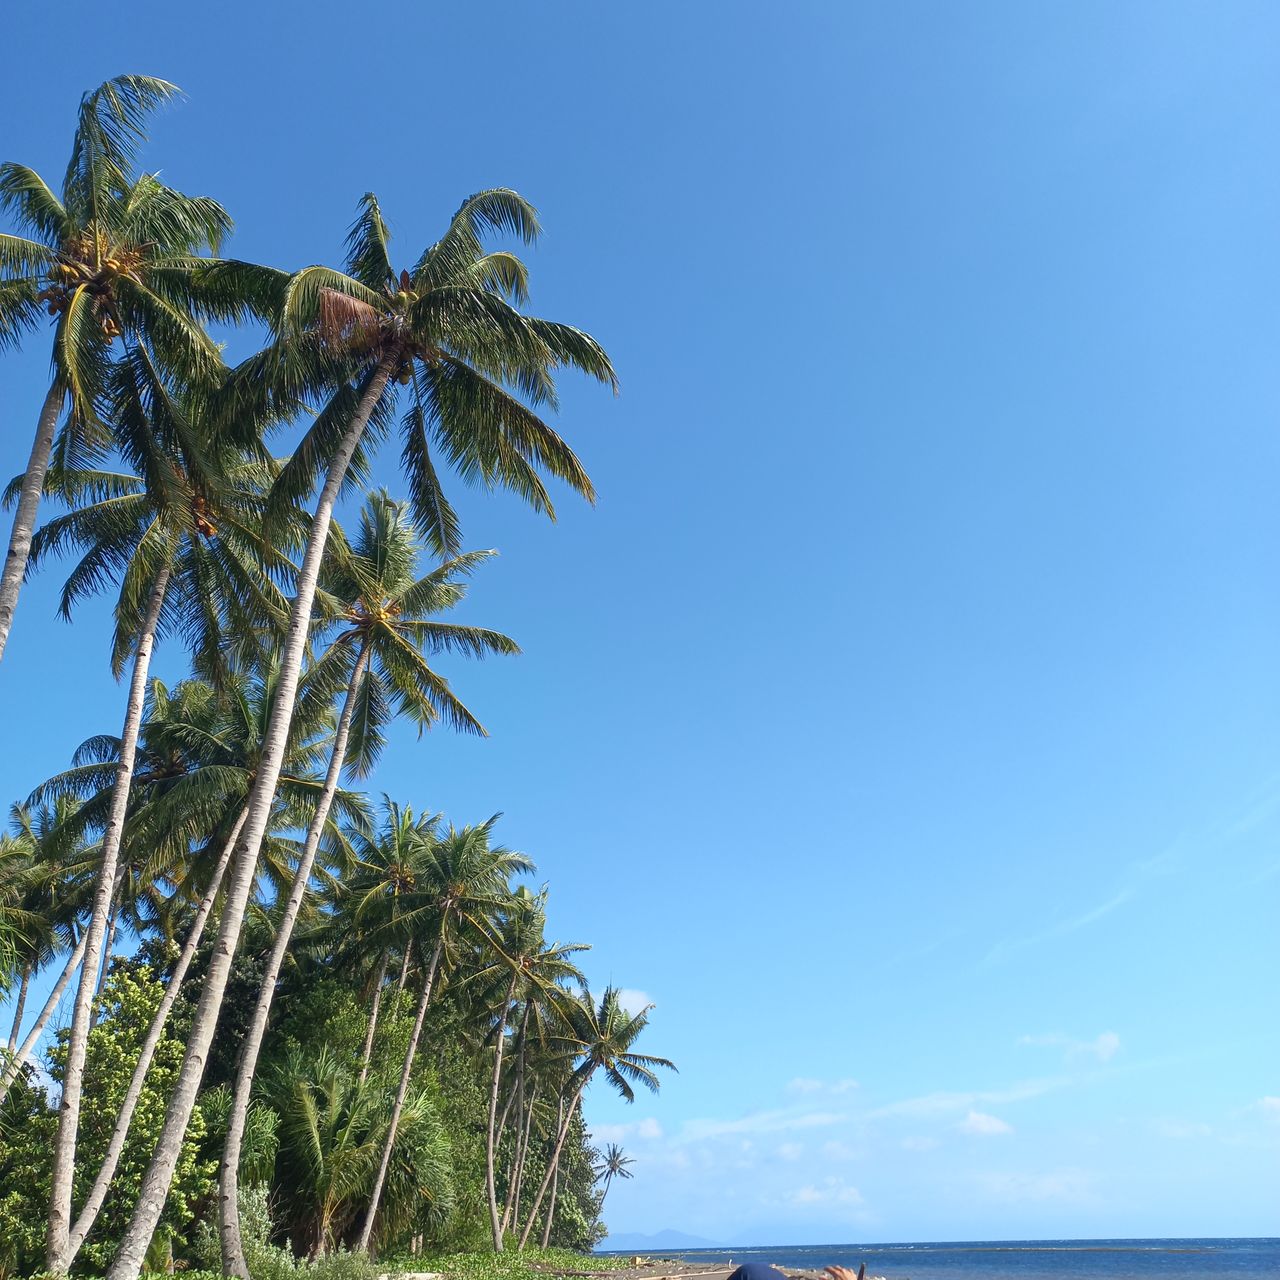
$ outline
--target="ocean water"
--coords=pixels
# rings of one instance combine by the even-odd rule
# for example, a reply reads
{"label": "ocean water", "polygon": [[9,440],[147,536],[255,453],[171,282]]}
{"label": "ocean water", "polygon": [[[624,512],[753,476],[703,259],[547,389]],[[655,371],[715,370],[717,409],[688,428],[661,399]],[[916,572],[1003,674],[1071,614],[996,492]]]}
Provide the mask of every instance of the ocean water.
{"label": "ocean water", "polygon": [[727,1250],[690,1250],[650,1255],[713,1265],[761,1261],[789,1268],[819,1270],[828,1264],[854,1267],[865,1261],[868,1276],[884,1276],[888,1280],[1155,1280],[1160,1277],[1220,1280],[1280,1280],[1280,1239],[1216,1239],[1062,1240],[756,1247]]}

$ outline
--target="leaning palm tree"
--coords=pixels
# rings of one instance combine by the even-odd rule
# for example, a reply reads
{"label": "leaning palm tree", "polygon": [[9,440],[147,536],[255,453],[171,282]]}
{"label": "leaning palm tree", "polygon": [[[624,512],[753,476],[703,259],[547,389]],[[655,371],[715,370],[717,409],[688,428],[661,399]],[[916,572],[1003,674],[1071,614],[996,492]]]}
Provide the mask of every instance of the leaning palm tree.
{"label": "leaning palm tree", "polygon": [[[59,418],[68,405],[67,439],[72,452],[101,450],[112,438],[101,404],[116,337],[146,344],[167,376],[184,380],[210,375],[221,364],[217,348],[194,318],[196,283],[204,251],[215,252],[232,225],[228,214],[211,198],[182,196],[148,175],[135,176],[134,165],[148,115],[179,92],[174,85],[147,76],[124,75],[108,81],[83,97],[60,199],[32,168],[13,162],[0,163],[0,204],[24,234],[0,234],[0,348],[18,344],[24,332],[36,328],[43,303],[54,322],[52,350],[53,377],[40,413],[31,453],[20,486],[16,513],[0,583],[0,657],[4,652],[22,582]],[[227,294],[234,284],[230,271],[219,287]]]}
{"label": "leaning palm tree", "polygon": [[[268,718],[274,682],[270,669],[259,678],[237,673],[219,691],[198,680],[184,681],[171,691],[158,681],[152,681],[135,774],[136,805],[127,818],[129,847],[143,850],[142,875],[158,898],[157,918],[166,936],[173,937],[176,923],[185,928],[185,937],[141,1048],[99,1170],[70,1229],[67,1256],[73,1262],[98,1217],[119,1163],[145,1079],[213,908],[246,815],[245,806]],[[278,793],[275,826],[290,828],[307,823],[323,789],[316,773],[333,733],[331,700],[306,681],[291,726],[291,740]],[[64,826],[73,831],[83,814],[106,811],[120,749],[120,739],[101,734],[82,745],[72,768],[45,783],[36,796],[84,797],[84,802]],[[264,863],[267,896],[276,900],[288,883],[288,841],[272,836]],[[365,822],[363,802],[343,790],[332,799],[345,820],[361,831]]]}
{"label": "leaning palm tree", "polygon": [[43,527],[32,541],[31,564],[70,549],[83,553],[62,590],[61,611],[69,619],[78,600],[116,579],[119,584],[111,669],[118,676],[132,657],[131,677],[109,814],[103,829],[101,868],[87,930],[87,945],[69,1033],[57,1140],[54,1150],[47,1262],[51,1272],[63,1272],[69,1261],[72,1191],[84,1067],[96,972],[117,886],[117,872],[154,643],[163,630],[183,632],[206,663],[218,668],[224,634],[232,621],[247,627],[281,626],[287,610],[277,582],[291,570],[290,562],[260,528],[265,489],[274,474],[269,460],[246,460],[217,442],[214,398],[194,390],[179,399],[170,392],[146,346],[138,342],[112,368],[108,386],[118,445],[135,474],[58,467],[49,472],[47,482],[72,509]]}
{"label": "leaning palm tree", "polygon": [[414,517],[439,551],[456,554],[460,537],[453,512],[442,493],[429,446],[433,439],[448,463],[469,480],[512,489],[541,511],[553,511],[540,470],[591,497],[591,482],[570,447],[529,405],[554,404],[554,371],[567,364],[613,385],[613,370],[600,345],[576,328],[526,316],[515,305],[525,297],[525,268],[512,253],[485,253],[481,238],[487,230],[510,231],[530,242],[538,231],[534,209],[513,191],[482,191],[464,202],[442,238],[423,253],[411,271],[394,272],[388,254],[389,234],[373,195],[366,196],[348,241],[347,273],[314,266],[299,273],[290,283],[273,347],[247,363],[236,383],[247,402],[266,391],[278,411],[292,410],[300,392],[336,388],[280,477],[283,496],[299,496],[323,476],[299,573],[287,637],[282,649],[280,695],[243,835],[246,859],[231,875],[217,948],[188,1037],[187,1051],[155,1152],[108,1280],[136,1280],[165,1203],[216,1026],[274,793],[283,745],[308,641],[314,600],[334,508],[371,423],[380,428],[392,413],[397,387],[410,388],[403,454]]}
{"label": "leaning palm tree", "polygon": [[632,1015],[621,1006],[617,989],[608,987],[597,1005],[585,991],[582,999],[567,1006],[569,1033],[577,1044],[580,1060],[570,1078],[566,1103],[544,1174],[519,1242],[521,1250],[526,1246],[547,1191],[553,1180],[574,1115],[580,1106],[583,1093],[597,1072],[602,1071],[607,1080],[628,1103],[634,1101],[633,1084],[640,1084],[654,1093],[659,1087],[658,1068],[675,1070],[674,1064],[666,1059],[633,1052],[632,1046],[647,1024],[651,1005]]}
{"label": "leaning palm tree", "polygon": [[601,1211],[613,1178],[628,1180],[634,1176],[629,1167],[635,1160],[626,1154],[617,1143],[609,1143],[606,1148],[597,1175],[597,1180],[603,1177],[603,1187],[601,1192],[600,1205]]}
{"label": "leaning palm tree", "polygon": [[425,873],[403,918],[406,927],[420,929],[423,941],[428,943],[419,954],[429,955],[393,1107],[385,1145],[358,1242],[360,1250],[369,1249],[382,1192],[396,1140],[400,1116],[408,1091],[422,1029],[438,978],[452,970],[469,945],[492,931],[490,923],[509,897],[511,876],[533,871],[533,864],[527,856],[492,844],[491,837],[498,814],[483,823],[459,828],[451,825],[444,833],[430,838],[430,856],[423,867]]}
{"label": "leaning palm tree", "polygon": [[340,631],[315,664],[314,672],[345,688],[323,792],[316,806],[260,985],[259,996],[242,1046],[221,1166],[219,1200],[224,1273],[249,1279],[238,1216],[238,1174],[241,1140],[249,1113],[254,1076],[278,981],[312,874],[312,866],[344,765],[359,775],[367,774],[382,750],[382,728],[392,711],[401,711],[425,727],[442,719],[458,730],[481,734],[486,731],[427,662],[424,652],[458,652],[468,656],[519,652],[514,640],[492,630],[438,621],[435,616],[461,601],[466,589],[459,579],[491,552],[456,557],[425,576],[418,576],[418,540],[401,507],[382,492],[367,499],[353,544],[338,555],[328,586],[339,611]]}

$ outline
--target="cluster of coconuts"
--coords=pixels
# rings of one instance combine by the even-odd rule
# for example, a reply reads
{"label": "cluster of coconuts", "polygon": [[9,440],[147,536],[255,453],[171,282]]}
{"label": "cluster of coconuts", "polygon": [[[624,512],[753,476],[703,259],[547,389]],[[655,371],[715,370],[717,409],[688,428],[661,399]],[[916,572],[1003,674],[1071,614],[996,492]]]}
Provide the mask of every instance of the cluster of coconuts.
{"label": "cluster of coconuts", "polygon": [[[108,257],[98,271],[81,261],[59,262],[53,266],[50,273],[52,284],[37,295],[37,301],[46,303],[49,316],[56,316],[65,310],[69,304],[72,290],[85,287],[100,300],[108,292],[110,278],[125,270],[124,265],[114,257]],[[98,304],[99,320],[104,337],[109,341],[121,335],[122,331],[112,315]]]}

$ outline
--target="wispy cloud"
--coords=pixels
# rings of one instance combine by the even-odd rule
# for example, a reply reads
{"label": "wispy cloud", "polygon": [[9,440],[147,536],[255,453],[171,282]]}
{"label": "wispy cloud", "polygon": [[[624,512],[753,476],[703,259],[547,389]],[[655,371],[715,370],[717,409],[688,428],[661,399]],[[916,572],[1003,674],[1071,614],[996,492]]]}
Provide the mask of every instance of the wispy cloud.
{"label": "wispy cloud", "polygon": [[1119,1050],[1121,1044],[1119,1034],[1107,1030],[1091,1040],[1078,1039],[1059,1032],[1034,1035],[1024,1035],[1018,1038],[1018,1045],[1041,1047],[1061,1048],[1067,1057],[1091,1056],[1101,1063],[1108,1062]]}
{"label": "wispy cloud", "polygon": [[1256,1110],[1268,1121],[1274,1123],[1280,1123],[1280,1096],[1263,1096],[1255,1105]]}
{"label": "wispy cloud", "polygon": [[664,1130],[656,1118],[648,1117],[634,1122],[591,1125],[590,1130],[593,1141],[608,1143],[621,1143],[628,1140],[637,1139],[648,1141],[659,1141],[664,1135]]}
{"label": "wispy cloud", "polygon": [[793,1190],[783,1197],[786,1202],[796,1207],[830,1206],[860,1207],[865,1203],[864,1198],[858,1188],[837,1178],[828,1178],[820,1184],[809,1184]]}
{"label": "wispy cloud", "polygon": [[1071,1204],[1091,1203],[1097,1201],[1096,1178],[1092,1173],[1078,1169],[1065,1169],[1046,1172],[983,1172],[974,1178],[980,1192],[987,1198],[1001,1203],[1056,1202]]}
{"label": "wispy cloud", "polygon": [[1050,927],[1035,933],[1003,940],[995,944],[988,952],[981,963],[981,967],[989,967],[1007,959],[1012,955],[1029,947],[1070,935],[1097,922],[1133,899],[1135,890],[1129,886],[1083,913],[1061,921]]}
{"label": "wispy cloud", "polygon": [[686,1122],[679,1136],[681,1141],[693,1141],[726,1135],[780,1133],[807,1129],[832,1127],[846,1122],[849,1117],[843,1113],[827,1111],[803,1111],[783,1109],[757,1112],[733,1119],[694,1119]]}
{"label": "wispy cloud", "polygon": [[1025,1081],[1003,1089],[960,1092],[941,1091],[889,1103],[868,1112],[866,1117],[873,1119],[901,1116],[916,1117],[945,1116],[950,1113],[964,1112],[979,1105],[1002,1105],[1030,1100],[1062,1088],[1072,1083],[1068,1076]]}
{"label": "wispy cloud", "polygon": [[959,1131],[968,1135],[985,1137],[1010,1135],[1014,1132],[1012,1126],[994,1115],[970,1109],[964,1119],[956,1126]]}
{"label": "wispy cloud", "polygon": [[849,1093],[859,1087],[858,1082],[850,1077],[830,1081],[809,1077],[798,1077],[791,1080],[785,1088],[789,1094],[807,1096],[826,1094],[837,1096]]}

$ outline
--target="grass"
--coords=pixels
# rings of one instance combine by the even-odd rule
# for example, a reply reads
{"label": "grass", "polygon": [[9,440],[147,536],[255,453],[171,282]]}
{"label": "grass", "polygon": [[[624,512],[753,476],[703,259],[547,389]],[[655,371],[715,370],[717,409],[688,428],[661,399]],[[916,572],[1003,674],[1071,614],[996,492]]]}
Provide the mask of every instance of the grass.
{"label": "grass", "polygon": [[393,1275],[397,1272],[438,1272],[453,1280],[541,1280],[546,1280],[558,1272],[601,1272],[627,1269],[633,1261],[628,1257],[608,1257],[584,1254],[562,1249],[530,1249],[522,1253],[510,1251],[499,1254],[484,1252],[437,1255],[426,1254],[407,1259],[399,1259],[385,1263],[385,1270]]}

